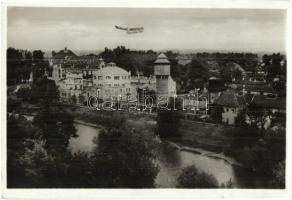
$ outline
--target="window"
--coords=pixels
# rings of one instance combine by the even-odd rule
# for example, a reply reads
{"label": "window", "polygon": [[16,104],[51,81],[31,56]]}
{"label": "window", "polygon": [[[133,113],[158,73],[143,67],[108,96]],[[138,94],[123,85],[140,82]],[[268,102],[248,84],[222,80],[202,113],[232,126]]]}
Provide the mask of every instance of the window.
{"label": "window", "polygon": [[229,110],[230,109],[226,108],[226,112],[229,112]]}
{"label": "window", "polygon": [[96,76],[94,76],[94,79],[96,79]]}
{"label": "window", "polygon": [[114,84],[114,86],[119,86],[119,84]]}
{"label": "window", "polygon": [[119,80],[120,77],[118,76],[114,76],[114,80]]}
{"label": "window", "polygon": [[111,77],[110,76],[106,76],[106,79],[111,79]]}
{"label": "window", "polygon": [[102,80],[103,76],[98,76],[98,80]]}

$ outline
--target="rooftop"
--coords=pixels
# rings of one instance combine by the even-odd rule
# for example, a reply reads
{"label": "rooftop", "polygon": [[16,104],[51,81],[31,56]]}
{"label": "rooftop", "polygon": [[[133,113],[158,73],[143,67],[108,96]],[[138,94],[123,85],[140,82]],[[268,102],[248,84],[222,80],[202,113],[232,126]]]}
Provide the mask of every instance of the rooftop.
{"label": "rooftop", "polygon": [[153,63],[158,64],[170,64],[170,63],[167,57],[164,53],[160,53],[157,58],[155,62]]}
{"label": "rooftop", "polygon": [[122,76],[123,75],[130,75],[128,74],[130,73],[125,70],[119,67],[115,66],[108,66],[106,67],[105,67],[101,69],[96,72],[98,74],[105,74],[118,75]]}
{"label": "rooftop", "polygon": [[242,107],[247,105],[248,103],[246,98],[245,100],[245,96],[239,95],[237,94],[233,91],[224,91],[220,96],[215,102],[215,104],[223,106],[232,107]]}
{"label": "rooftop", "polygon": [[77,55],[72,51],[66,48],[64,48],[64,49],[56,53],[53,57],[55,59],[65,59],[67,57],[73,57]]}

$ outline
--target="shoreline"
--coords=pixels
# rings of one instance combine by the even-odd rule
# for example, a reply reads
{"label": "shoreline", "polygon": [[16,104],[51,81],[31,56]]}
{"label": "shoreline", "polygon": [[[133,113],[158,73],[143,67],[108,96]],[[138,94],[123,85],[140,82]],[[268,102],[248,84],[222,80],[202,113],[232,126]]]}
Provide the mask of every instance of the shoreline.
{"label": "shoreline", "polygon": [[245,167],[241,164],[241,163],[232,158],[227,156],[222,153],[217,153],[200,148],[196,148],[182,145],[178,143],[173,142],[168,140],[164,140],[173,147],[181,151],[185,151],[190,152],[197,154],[199,154],[203,156],[205,156],[216,159],[220,159],[228,163],[233,166]]}
{"label": "shoreline", "polygon": [[102,125],[92,124],[94,123],[85,122],[84,120],[74,119],[74,123],[83,125],[92,127],[97,128],[103,128],[103,126]]}

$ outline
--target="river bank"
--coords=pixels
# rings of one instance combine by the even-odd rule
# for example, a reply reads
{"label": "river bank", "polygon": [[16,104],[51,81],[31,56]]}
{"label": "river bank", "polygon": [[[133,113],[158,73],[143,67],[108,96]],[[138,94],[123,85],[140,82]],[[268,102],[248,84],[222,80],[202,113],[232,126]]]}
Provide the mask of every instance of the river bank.
{"label": "river bank", "polygon": [[225,155],[222,153],[217,153],[203,149],[199,148],[195,148],[181,145],[182,144],[177,143],[167,140],[166,141],[167,143],[173,147],[181,151],[186,151],[198,154],[202,154],[201,155],[217,159],[219,159],[223,160],[231,165],[236,166],[243,167],[243,165],[234,159]]}

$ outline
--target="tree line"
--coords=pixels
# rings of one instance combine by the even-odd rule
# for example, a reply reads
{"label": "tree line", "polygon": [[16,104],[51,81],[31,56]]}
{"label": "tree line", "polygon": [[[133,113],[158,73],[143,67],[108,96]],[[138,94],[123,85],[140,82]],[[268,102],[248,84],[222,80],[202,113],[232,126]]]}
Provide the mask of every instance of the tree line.
{"label": "tree line", "polygon": [[30,73],[33,72],[33,80],[35,81],[40,78],[45,74],[45,71],[49,71],[49,62],[44,58],[45,53],[43,51],[39,50],[30,51],[26,50],[22,50],[13,48],[8,48],[7,51],[7,84],[10,85],[18,84],[20,83],[24,80],[25,81],[29,80],[30,76]]}

